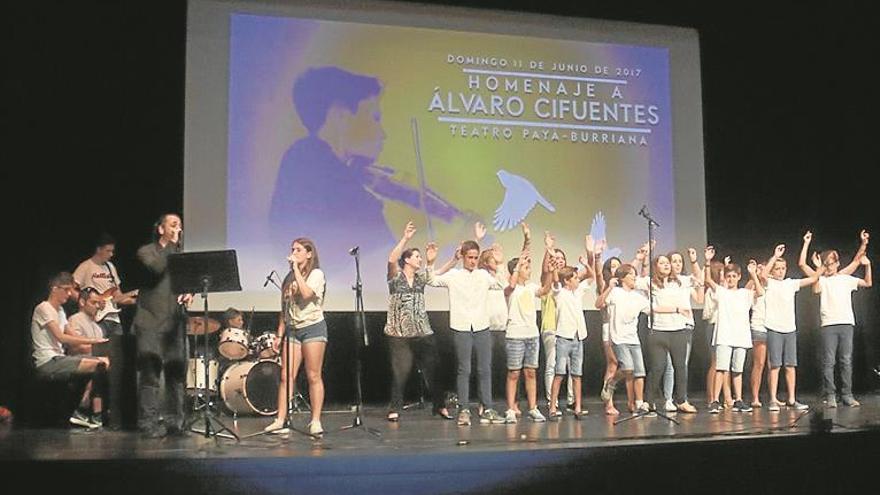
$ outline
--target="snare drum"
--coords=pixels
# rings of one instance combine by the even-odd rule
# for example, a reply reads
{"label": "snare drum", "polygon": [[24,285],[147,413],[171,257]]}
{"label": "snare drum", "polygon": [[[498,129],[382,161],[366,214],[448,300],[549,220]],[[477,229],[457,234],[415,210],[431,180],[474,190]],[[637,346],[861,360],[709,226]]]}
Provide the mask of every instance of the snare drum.
{"label": "snare drum", "polygon": [[218,348],[220,354],[230,360],[240,360],[246,358],[249,352],[249,346],[250,340],[249,335],[246,330],[235,328],[227,328],[221,332]]}
{"label": "snare drum", "polygon": [[[201,357],[188,359],[186,379],[186,388],[189,393],[194,394],[201,392],[205,390],[205,359]],[[219,366],[218,361],[212,359],[208,361],[208,385],[207,389],[212,393],[217,393],[217,382]]]}
{"label": "snare drum", "polygon": [[275,415],[277,411],[278,390],[280,385],[281,365],[275,360],[260,360],[258,361],[242,361],[234,363],[225,370],[220,383],[220,395],[227,408],[232,412],[238,414],[257,414],[267,416]]}
{"label": "snare drum", "polygon": [[271,359],[277,357],[278,353],[275,349],[275,344],[278,340],[278,336],[273,332],[266,332],[255,338],[251,345],[251,351],[254,356],[259,359]]}

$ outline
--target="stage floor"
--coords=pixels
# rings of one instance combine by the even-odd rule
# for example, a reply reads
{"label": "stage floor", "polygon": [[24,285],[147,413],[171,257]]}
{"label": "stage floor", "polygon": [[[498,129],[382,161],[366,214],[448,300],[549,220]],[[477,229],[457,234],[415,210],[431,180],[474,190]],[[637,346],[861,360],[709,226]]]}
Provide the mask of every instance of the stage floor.
{"label": "stage floor", "polygon": [[[833,412],[831,434],[879,429],[880,425],[880,394],[859,397],[863,406],[856,408],[823,409],[814,397],[804,397],[812,408],[805,412],[784,408],[779,412],[769,412],[766,406],[748,414],[725,411],[717,415],[709,414],[703,406],[697,414],[672,414],[679,425],[660,417],[642,417],[614,424],[618,420],[630,415],[604,416],[600,402],[585,402],[590,414],[581,420],[568,413],[561,420],[536,423],[520,418],[518,424],[457,426],[455,420],[444,420],[430,414],[429,408],[404,411],[398,424],[385,421],[385,407],[369,406],[364,408],[364,425],[378,431],[381,436],[374,436],[361,427],[342,432],[337,429],[353,422],[353,411],[328,408],[323,417],[323,425],[327,433],[319,440],[300,434],[247,436],[261,431],[273,419],[266,417],[241,417],[235,422],[231,416],[217,414],[218,418],[242,437],[240,442],[221,437],[206,438],[195,432],[181,438],[146,439],[136,432],[111,431],[106,429],[87,430],[76,427],[65,429],[42,429],[8,428],[0,431],[0,460],[65,461],[176,458],[218,458],[312,457],[325,458],[329,456],[475,452],[526,451],[532,450],[597,448],[615,446],[729,440],[772,436],[809,435],[817,432],[819,419]],[[309,416],[304,412],[294,414],[294,425],[305,429]],[[198,420],[194,427],[202,429],[204,421]]]}

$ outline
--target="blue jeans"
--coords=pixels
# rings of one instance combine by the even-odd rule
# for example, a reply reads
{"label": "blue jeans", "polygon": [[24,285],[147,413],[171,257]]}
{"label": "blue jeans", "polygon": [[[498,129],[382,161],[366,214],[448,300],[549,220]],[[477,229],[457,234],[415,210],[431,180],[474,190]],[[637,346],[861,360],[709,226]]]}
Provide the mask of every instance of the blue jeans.
{"label": "blue jeans", "polygon": [[834,369],[836,361],[840,363],[841,393],[841,398],[845,400],[852,399],[852,362],[853,340],[853,325],[842,324],[844,325],[830,325],[821,328],[820,333],[822,338],[823,358],[822,363],[824,392],[827,398],[837,395],[834,381]]}

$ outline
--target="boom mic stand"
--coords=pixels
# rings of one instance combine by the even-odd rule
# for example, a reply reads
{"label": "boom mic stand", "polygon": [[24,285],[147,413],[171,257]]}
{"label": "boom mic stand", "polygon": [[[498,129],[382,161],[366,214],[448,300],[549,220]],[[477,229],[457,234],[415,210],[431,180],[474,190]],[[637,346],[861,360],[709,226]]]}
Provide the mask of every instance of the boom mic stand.
{"label": "boom mic stand", "polygon": [[355,285],[351,288],[355,293],[355,325],[354,325],[356,336],[360,338],[355,340],[355,381],[356,395],[355,416],[351,425],[343,426],[338,430],[343,431],[361,427],[367,432],[377,437],[381,437],[381,433],[377,430],[369,427],[364,424],[362,416],[363,401],[362,400],[362,374],[361,351],[361,338],[364,347],[369,346],[369,339],[366,330],[362,283],[359,259],[359,247],[355,247],[348,251],[354,258],[355,262],[356,276]]}
{"label": "boom mic stand", "polygon": [[[653,321],[654,309],[653,298],[653,238],[653,229],[660,226],[652,217],[644,204],[637,215],[644,217],[647,223],[648,239],[648,246],[647,261],[649,270],[648,283],[649,304],[648,321],[649,334],[653,334]],[[634,419],[640,418],[649,414],[653,414],[673,423],[677,425],[681,423],[678,420],[658,410],[652,401],[648,411],[637,411],[630,416],[616,420],[612,423],[615,425]]]}

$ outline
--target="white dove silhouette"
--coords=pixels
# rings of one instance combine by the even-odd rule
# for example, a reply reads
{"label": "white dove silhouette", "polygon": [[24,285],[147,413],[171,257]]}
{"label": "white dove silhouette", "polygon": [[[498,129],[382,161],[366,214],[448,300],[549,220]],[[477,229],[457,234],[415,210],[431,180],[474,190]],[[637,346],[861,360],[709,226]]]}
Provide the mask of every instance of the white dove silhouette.
{"label": "white dove silhouette", "polygon": [[[604,215],[601,211],[597,212],[592,221],[590,233],[591,236],[596,243],[605,240],[607,247],[606,231],[606,224]],[[603,264],[608,259],[612,257],[620,257],[622,250],[619,248],[612,248],[608,247],[602,253],[602,260]]]}
{"label": "white dove silhouette", "polygon": [[498,171],[496,175],[506,190],[504,198],[501,204],[495,211],[493,222],[493,226],[496,231],[504,231],[514,228],[523,221],[529,212],[539,203],[551,212],[555,212],[555,207],[546,200],[528,180],[520,176],[512,174],[502,169]]}

